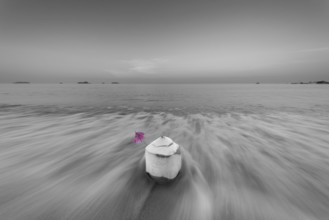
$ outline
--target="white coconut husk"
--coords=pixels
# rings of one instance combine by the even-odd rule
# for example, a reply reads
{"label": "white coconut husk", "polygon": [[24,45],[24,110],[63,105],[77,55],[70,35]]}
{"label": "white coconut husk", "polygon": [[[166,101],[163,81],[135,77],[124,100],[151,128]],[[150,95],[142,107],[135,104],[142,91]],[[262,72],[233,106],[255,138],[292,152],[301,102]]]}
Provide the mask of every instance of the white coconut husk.
{"label": "white coconut husk", "polygon": [[162,136],[157,139],[150,144],[145,148],[145,153],[146,171],[151,177],[158,178],[174,179],[178,174],[181,168],[181,164],[182,160],[180,151],[178,143],[173,142],[169,137]]}

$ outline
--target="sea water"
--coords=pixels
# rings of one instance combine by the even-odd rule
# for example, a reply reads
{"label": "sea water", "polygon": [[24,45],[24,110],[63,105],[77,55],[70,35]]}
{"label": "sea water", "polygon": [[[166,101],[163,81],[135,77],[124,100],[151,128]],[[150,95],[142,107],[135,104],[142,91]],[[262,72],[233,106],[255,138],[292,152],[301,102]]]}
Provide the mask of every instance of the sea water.
{"label": "sea water", "polygon": [[[114,219],[184,219],[188,220],[213,219],[230,220],[267,219],[280,220],[295,219],[304,220],[329,218],[329,85],[216,84],[176,85],[161,84],[145,85],[121,84],[117,85],[33,84],[0,84],[0,219],[8,220],[15,219]],[[169,136],[181,146],[183,159],[182,171],[174,182],[163,185],[156,184],[145,175],[144,147],[161,135]],[[141,144],[133,144],[134,131],[145,132],[145,141]]]}

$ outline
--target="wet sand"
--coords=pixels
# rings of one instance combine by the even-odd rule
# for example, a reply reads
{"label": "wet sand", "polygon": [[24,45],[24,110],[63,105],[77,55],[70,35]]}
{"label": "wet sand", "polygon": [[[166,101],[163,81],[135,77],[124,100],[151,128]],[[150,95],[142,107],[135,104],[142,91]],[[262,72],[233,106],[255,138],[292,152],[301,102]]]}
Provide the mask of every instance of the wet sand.
{"label": "wet sand", "polygon": [[[225,220],[242,219],[267,219],[280,220],[297,219],[303,220],[316,219],[329,219],[329,193],[329,133],[328,118],[324,116],[313,117],[300,114],[274,112],[263,114],[228,113],[223,115],[215,113],[180,115],[150,112],[93,114],[85,113],[41,113],[16,107],[0,113],[0,219],[153,219],[221,219]],[[175,181],[166,185],[158,185],[145,175],[144,147],[160,135],[169,136],[182,147],[183,163],[182,171]],[[132,143],[134,131],[144,131],[146,135],[145,143],[138,145]]]}

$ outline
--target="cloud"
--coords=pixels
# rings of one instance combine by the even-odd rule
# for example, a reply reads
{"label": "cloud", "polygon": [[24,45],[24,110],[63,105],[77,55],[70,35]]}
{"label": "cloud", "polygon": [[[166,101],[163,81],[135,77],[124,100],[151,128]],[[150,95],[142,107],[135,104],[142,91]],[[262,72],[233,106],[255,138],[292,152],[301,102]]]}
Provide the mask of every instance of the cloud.
{"label": "cloud", "polygon": [[329,51],[329,47],[314,47],[316,48],[311,48],[296,50],[289,53],[294,56],[292,58],[290,61],[290,63],[300,64],[305,63],[311,63],[328,62],[328,58],[327,54]]}
{"label": "cloud", "polygon": [[310,52],[316,52],[329,51],[329,47],[323,47],[321,48],[313,48],[300,50],[296,51],[299,53]]}
{"label": "cloud", "polygon": [[159,58],[155,58],[151,59],[135,59],[128,61],[127,61],[130,67],[129,66],[129,70],[133,72],[144,73],[156,73],[160,66],[168,61],[167,59]]}

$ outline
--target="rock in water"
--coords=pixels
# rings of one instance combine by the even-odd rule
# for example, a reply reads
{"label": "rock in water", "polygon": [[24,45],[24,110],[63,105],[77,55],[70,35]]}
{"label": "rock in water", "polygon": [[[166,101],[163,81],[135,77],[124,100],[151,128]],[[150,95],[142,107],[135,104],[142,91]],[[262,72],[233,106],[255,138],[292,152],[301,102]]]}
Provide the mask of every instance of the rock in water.
{"label": "rock in water", "polygon": [[182,160],[181,153],[179,145],[169,138],[164,136],[161,136],[146,147],[145,150],[146,174],[147,172],[155,181],[160,182],[165,182],[169,180],[173,180],[178,174],[181,169]]}

